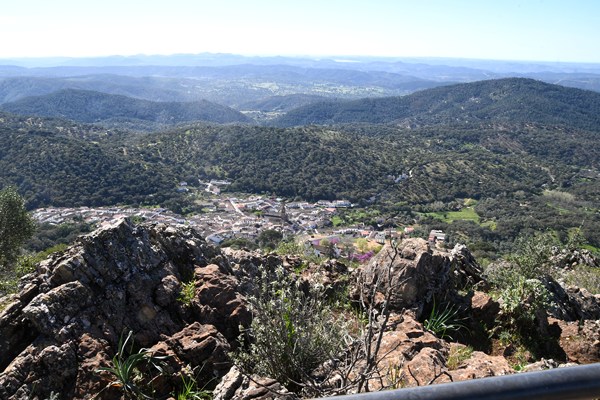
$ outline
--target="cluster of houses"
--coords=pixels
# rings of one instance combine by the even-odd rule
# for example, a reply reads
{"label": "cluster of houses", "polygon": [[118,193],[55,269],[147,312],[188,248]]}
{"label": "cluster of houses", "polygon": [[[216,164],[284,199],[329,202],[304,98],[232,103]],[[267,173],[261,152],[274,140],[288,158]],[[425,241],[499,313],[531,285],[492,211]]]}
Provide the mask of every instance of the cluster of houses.
{"label": "cluster of houses", "polygon": [[[328,255],[336,257],[353,252],[352,245],[356,239],[363,238],[376,245],[383,245],[386,241],[412,235],[413,227],[407,227],[402,231],[393,230],[381,231],[355,227],[347,227],[335,230],[329,228],[331,218],[338,208],[352,207],[351,203],[345,200],[329,201],[320,201],[316,203],[300,202],[285,203],[282,199],[275,199],[259,196],[251,196],[246,198],[224,198],[218,197],[207,202],[204,206],[205,212],[186,218],[162,208],[103,207],[53,208],[38,209],[33,212],[33,217],[41,223],[60,224],[68,222],[79,221],[99,225],[124,217],[137,217],[143,220],[168,224],[183,224],[193,226],[209,241],[217,245],[228,239],[239,238],[255,239],[263,230],[276,230],[288,235],[301,236],[305,237],[304,244],[308,251],[318,255]],[[429,244],[438,246],[446,241],[446,234],[440,230],[432,230],[429,235]]]}
{"label": "cluster of houses", "polygon": [[101,225],[117,219],[128,217],[138,217],[144,220],[148,220],[168,224],[185,224],[186,220],[181,216],[171,212],[163,208],[158,208],[142,209],[126,207],[89,207],[57,208],[52,207],[33,210],[32,217],[40,223],[59,224],[81,221],[91,224]]}
{"label": "cluster of houses", "polygon": [[[332,202],[311,203],[303,202],[286,203],[281,199],[275,199],[259,196],[251,196],[246,198],[224,197],[218,196],[202,205],[204,212],[193,216],[184,218],[163,208],[100,207],[54,208],[37,209],[33,213],[33,217],[41,223],[59,224],[76,221],[99,225],[123,217],[138,217],[143,220],[169,224],[187,224],[195,227],[209,240],[217,244],[228,238],[238,237],[255,238],[264,230],[272,229],[294,234],[306,231],[313,231],[326,225],[336,208],[352,206],[350,202],[343,200]],[[209,185],[226,185],[228,181],[210,181]],[[180,182],[178,187],[186,189],[187,182]]]}

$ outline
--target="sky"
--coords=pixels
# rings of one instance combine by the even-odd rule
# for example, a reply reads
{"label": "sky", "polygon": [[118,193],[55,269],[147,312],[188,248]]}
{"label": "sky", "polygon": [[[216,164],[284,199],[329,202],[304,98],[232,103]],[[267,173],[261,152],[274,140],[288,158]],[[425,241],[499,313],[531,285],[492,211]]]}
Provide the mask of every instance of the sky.
{"label": "sky", "polygon": [[600,63],[600,0],[280,0],[17,0],[4,2],[0,16],[0,58],[45,57],[84,57],[117,55],[199,53],[207,52],[249,55],[434,57],[563,62],[587,62]]}

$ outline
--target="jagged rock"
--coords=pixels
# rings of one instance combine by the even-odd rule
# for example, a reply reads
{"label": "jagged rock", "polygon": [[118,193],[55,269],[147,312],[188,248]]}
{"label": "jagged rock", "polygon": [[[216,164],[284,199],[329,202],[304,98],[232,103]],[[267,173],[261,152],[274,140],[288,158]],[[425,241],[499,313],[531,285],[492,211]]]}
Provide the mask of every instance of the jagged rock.
{"label": "jagged rock", "polygon": [[567,287],[567,293],[569,297],[569,301],[574,304],[577,311],[578,320],[600,320],[600,295],[594,295],[584,288],[580,288],[573,286]]}
{"label": "jagged rock", "polygon": [[552,359],[546,359],[542,358],[541,360],[534,363],[529,364],[522,368],[521,372],[528,372],[541,371],[555,368],[560,367],[558,363]]}
{"label": "jagged rock", "polygon": [[445,358],[443,353],[439,350],[432,348],[422,348],[411,360],[405,364],[404,368],[405,374],[404,373],[405,384],[408,386],[423,386],[438,383],[446,383],[451,381],[445,366]]}
{"label": "jagged rock", "polygon": [[578,265],[582,265],[593,268],[600,268],[600,263],[589,250],[583,249],[563,249],[553,248],[553,254],[550,259],[551,264],[559,268],[570,269]]}
{"label": "jagged rock", "polygon": [[51,393],[60,394],[66,397],[71,395],[77,375],[77,357],[72,340],[62,345],[50,340],[38,339],[24,350],[19,357],[15,358],[0,376],[0,398],[10,400],[17,400],[38,396],[46,399]]}
{"label": "jagged rock", "polygon": [[549,323],[558,325],[561,331],[560,336],[560,346],[566,354],[567,358],[570,362],[574,362],[583,364],[590,363],[600,362],[600,320],[586,320],[582,323],[578,321],[567,322],[562,320],[550,319]]}
{"label": "jagged rock", "polygon": [[505,358],[500,356],[491,356],[479,351],[474,351],[469,359],[463,361],[457,369],[448,372],[452,381],[460,381],[495,376],[505,375],[514,373],[513,369]]}
{"label": "jagged rock", "polygon": [[283,260],[274,254],[263,255],[259,252],[255,252],[243,250],[238,250],[226,248],[222,250],[228,261],[233,273],[242,285],[250,284],[250,291],[253,282],[256,278],[266,273],[271,274],[279,267],[283,266]]}
{"label": "jagged rock", "polygon": [[471,310],[474,320],[482,323],[489,328],[494,327],[499,311],[500,313],[500,304],[485,293],[480,291],[475,291],[471,299]]}
{"label": "jagged rock", "polygon": [[[127,220],[122,220],[82,237],[66,251],[40,263],[36,274],[25,277],[15,301],[0,314],[0,398],[47,398],[52,393],[60,393],[63,398],[87,398],[94,394],[89,392],[103,388],[111,377],[95,373],[98,366],[107,364],[115,351],[121,334],[131,330],[135,333],[136,346],[150,347],[167,336],[173,336],[195,321],[188,309],[177,300],[181,283],[193,277],[195,271],[223,258],[191,228],[148,224],[137,226]],[[216,354],[225,354],[226,342],[214,327],[192,336],[199,340],[196,347],[182,338],[194,356],[184,361],[201,365],[208,359],[217,373],[225,373],[222,358],[215,360]],[[229,309],[225,308],[213,319],[227,318],[226,309],[233,313],[240,308],[228,302]],[[226,280],[229,265],[223,261],[218,279]],[[242,320],[239,312],[230,319],[236,324]],[[216,325],[230,326],[222,321],[214,321]],[[235,285],[227,289],[235,292]],[[109,391],[104,391],[103,397],[108,396]]]}
{"label": "jagged rock", "polygon": [[64,334],[71,330],[70,323],[76,323],[76,321],[71,322],[79,312],[90,304],[92,299],[92,293],[87,287],[77,281],[66,283],[52,289],[46,293],[42,293],[34,298],[23,308],[22,313],[23,317],[30,321],[40,334],[45,335],[63,340],[67,338]]}
{"label": "jagged rock", "polygon": [[236,366],[233,366],[227,374],[223,377],[221,381],[216,387],[213,392],[213,400],[229,400],[233,398],[236,392],[242,385],[244,378],[243,374],[239,370]]}
{"label": "jagged rock", "polygon": [[192,324],[187,326],[181,331],[163,340],[168,346],[177,356],[181,360],[188,365],[202,367],[202,373],[212,377],[217,376],[224,376],[231,366],[231,363],[227,355],[230,349],[229,344],[220,332],[212,325],[203,325],[198,322]]}
{"label": "jagged rock", "polygon": [[[411,313],[407,312],[402,315],[393,315],[390,319],[390,330],[383,333],[381,344],[378,354],[377,367],[371,374],[368,383],[370,390],[380,390],[386,388],[392,388],[409,385],[418,385],[410,376],[411,372],[408,370],[421,369],[428,370],[433,364],[443,366],[448,352],[448,347],[447,343],[424,330],[422,324],[417,321]],[[363,371],[366,364],[364,360],[360,360],[353,371],[353,375],[357,376]],[[374,350],[376,343],[376,336],[372,345]],[[429,365],[424,368],[424,364]]]}
{"label": "jagged rock", "polygon": [[203,267],[199,267],[195,269],[196,295],[191,305],[192,312],[197,320],[215,325],[228,340],[235,340],[240,334],[239,327],[249,327],[252,316],[247,306],[245,298],[239,291],[239,281],[235,276],[226,274],[220,266],[213,264]]}
{"label": "jagged rock", "polygon": [[87,334],[83,334],[79,341],[77,351],[78,365],[77,380],[76,380],[74,397],[84,399],[91,394],[99,393],[106,385],[106,379],[96,372],[98,368],[109,365],[111,357],[106,353],[109,346],[107,341],[95,338]]}
{"label": "jagged rock", "polygon": [[552,304],[549,311],[553,317],[567,321],[594,320],[600,320],[600,295],[594,295],[585,289],[572,286],[566,288],[558,282],[548,277],[545,279],[545,286],[552,295]]}
{"label": "jagged rock", "polygon": [[172,275],[166,275],[161,281],[160,285],[156,288],[155,293],[155,303],[162,307],[167,307],[171,305],[175,304],[181,290],[181,283],[176,276]]}
{"label": "jagged rock", "polygon": [[213,392],[213,400],[242,400],[255,399],[260,400],[275,399],[296,400],[298,396],[290,392],[278,382],[272,379],[255,376],[249,377],[245,376],[234,366],[223,378]]}
{"label": "jagged rock", "polygon": [[419,316],[425,303],[429,302],[434,294],[444,293],[454,289],[457,284],[463,284],[468,281],[475,282],[481,280],[480,269],[466,248],[458,246],[453,253],[444,252],[430,249],[428,242],[422,239],[405,239],[397,247],[387,244],[359,273],[358,282],[354,297],[362,296],[368,299],[368,294],[375,284],[378,292],[385,293],[387,288],[391,286],[390,308],[394,311],[400,311],[404,309],[416,309]]}
{"label": "jagged rock", "polygon": [[454,285],[457,287],[465,287],[474,285],[482,281],[483,270],[472,254],[464,244],[456,244],[454,248],[451,251],[451,255],[454,265],[452,272],[454,276]]}

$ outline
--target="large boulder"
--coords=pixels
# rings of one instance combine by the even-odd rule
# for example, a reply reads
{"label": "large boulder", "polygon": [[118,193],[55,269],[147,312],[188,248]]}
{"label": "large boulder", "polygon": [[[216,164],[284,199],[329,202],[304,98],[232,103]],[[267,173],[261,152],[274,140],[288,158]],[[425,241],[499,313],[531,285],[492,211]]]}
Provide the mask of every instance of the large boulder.
{"label": "large boulder", "polygon": [[551,278],[547,277],[544,284],[551,294],[552,298],[551,306],[549,311],[552,317],[568,321],[595,320],[600,320],[600,295],[594,295],[585,289],[574,286],[565,286]]}
{"label": "large boulder", "polygon": [[[230,347],[224,336],[231,337],[239,324],[247,323],[248,317],[236,292],[236,279],[226,260],[193,229],[152,224],[136,225],[128,220],[121,220],[80,238],[67,250],[40,263],[36,272],[24,278],[14,302],[6,307],[0,316],[0,399],[45,398],[58,393],[64,398],[86,398],[107,385],[111,377],[94,372],[101,366],[108,366],[122,334],[133,331],[136,347],[149,347],[163,342],[190,368],[208,365],[212,375],[225,374],[229,367],[225,354]],[[197,307],[219,308],[223,304],[227,306],[210,315],[210,325],[193,325],[207,315],[193,312],[178,299],[182,286],[194,278],[199,291],[194,301]],[[102,393],[102,398],[110,398],[108,389]]]}
{"label": "large boulder", "polygon": [[461,287],[469,282],[475,283],[481,280],[481,270],[473,257],[464,246],[459,245],[451,252],[440,251],[436,249],[431,249],[427,241],[420,239],[406,239],[397,245],[386,244],[381,250],[358,274],[358,282],[354,296],[368,302],[372,300],[381,301],[389,291],[390,297],[389,306],[390,310],[399,312],[405,309],[414,309],[419,316],[423,310],[423,306],[431,300],[434,295],[447,293],[457,287]]}
{"label": "large boulder", "polygon": [[240,284],[238,278],[229,274],[221,267],[215,264],[210,264],[203,267],[196,267],[195,274],[196,295],[189,306],[196,320],[215,325],[227,339],[233,341],[240,335],[240,327],[248,327],[252,319],[244,294],[240,293]]}

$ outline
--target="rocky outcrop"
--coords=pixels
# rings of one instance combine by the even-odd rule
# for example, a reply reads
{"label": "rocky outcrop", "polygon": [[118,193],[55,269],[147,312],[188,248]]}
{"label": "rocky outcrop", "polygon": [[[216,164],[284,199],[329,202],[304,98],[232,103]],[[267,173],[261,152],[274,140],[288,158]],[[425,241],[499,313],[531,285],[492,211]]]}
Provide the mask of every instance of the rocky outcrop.
{"label": "rocky outcrop", "polygon": [[473,257],[464,246],[459,245],[450,253],[431,249],[427,241],[420,239],[407,239],[395,246],[385,245],[379,253],[359,273],[358,291],[354,296],[368,299],[373,289],[381,294],[375,299],[382,299],[387,290],[391,288],[390,309],[394,311],[400,311],[406,309],[413,309],[420,315],[425,304],[432,300],[434,295],[440,295],[452,290],[457,286],[461,287],[469,282],[475,283],[481,280],[481,270]]}
{"label": "rocky outcrop", "polygon": [[559,340],[561,348],[566,354],[567,360],[570,362],[586,364],[600,361],[600,320],[596,320],[574,321],[570,322],[554,319],[550,319],[550,324],[560,327],[560,336]]}
{"label": "rocky outcrop", "polygon": [[547,276],[545,285],[552,296],[552,304],[549,310],[552,317],[567,321],[594,320],[600,320],[600,295],[594,295],[585,289],[572,286],[565,287],[558,282],[548,277]]}
{"label": "rocky outcrop", "polygon": [[[367,312],[373,319],[371,350],[380,343],[375,366],[366,372],[369,390],[424,385],[514,373],[506,358],[486,349],[491,343],[477,343],[475,336],[482,332],[488,342],[496,324],[501,304],[486,293],[481,268],[466,247],[459,245],[449,252],[432,248],[422,239],[406,239],[397,246],[386,245],[370,263],[354,270],[337,260],[303,266],[300,258],[228,249],[220,251],[209,245],[193,229],[152,224],[136,225],[125,219],[82,237],[69,249],[40,263],[36,272],[22,279],[18,293],[0,315],[0,399],[45,399],[57,394],[63,399],[116,399],[122,396],[121,387],[108,385],[115,377],[109,372],[98,372],[99,368],[111,366],[121,337],[131,331],[136,348],[124,350],[135,353],[141,348],[160,360],[163,373],[146,382],[157,398],[166,398],[182,386],[182,376],[193,376],[201,386],[212,385],[216,399],[237,399],[298,398],[270,377],[245,376],[233,365],[227,353],[238,349],[239,329],[249,327],[253,318],[247,300],[256,292],[257,282],[291,275],[301,291],[317,285],[325,293],[345,293],[348,284],[356,306],[373,305]],[[549,321],[541,314],[535,316],[546,335],[560,347],[556,360],[586,363],[600,361],[600,296],[548,279],[544,283],[554,297]],[[464,327],[460,335],[453,336],[474,345],[457,360],[451,350],[459,344],[449,344],[448,336],[421,323],[432,309],[433,299],[452,302],[460,311]],[[355,337],[346,353],[326,362],[310,373],[314,382],[323,382],[323,393],[335,393],[343,379],[339,374],[348,354],[355,356],[347,379],[359,377],[367,364],[364,342]],[[354,334],[365,327],[348,302],[338,312],[353,321]],[[385,327],[381,308],[387,292],[391,295],[387,310],[392,312]],[[555,366],[549,362],[530,369]]]}
{"label": "rocky outcrop", "polygon": [[[451,367],[449,361],[451,354],[450,350],[452,346],[457,346],[437,337],[430,332],[426,331],[421,323],[417,321],[411,313],[407,312],[402,315],[394,315],[391,319],[390,330],[383,333],[381,344],[378,354],[377,369],[372,372],[368,384],[370,390],[378,390],[403,387],[419,386],[510,374],[515,372],[509,365],[507,360],[500,356],[490,356],[482,352],[474,351],[457,365]],[[354,372],[357,376],[364,369],[364,361],[360,361]],[[374,339],[373,348],[377,344]]]}
{"label": "rocky outcrop", "polygon": [[550,259],[551,264],[559,268],[570,269],[580,265],[592,268],[600,268],[600,263],[589,250],[583,249],[563,249],[553,248],[553,254]]}
{"label": "rocky outcrop", "polygon": [[478,323],[482,323],[486,328],[491,329],[495,325],[500,309],[500,304],[496,301],[492,299],[492,297],[485,293],[480,291],[475,291],[471,298],[470,308],[472,316],[472,319]]}
{"label": "rocky outcrop", "polygon": [[457,369],[447,372],[453,382],[474,379],[511,374],[515,372],[504,357],[498,356],[491,356],[479,351],[474,351],[469,358],[461,362]]}
{"label": "rocky outcrop", "polygon": [[262,400],[273,399],[292,400],[299,399],[297,395],[291,393],[279,383],[273,379],[256,376],[249,377],[242,374],[236,367],[232,367],[215,389],[213,395],[213,400],[246,400],[251,399]]}
{"label": "rocky outcrop", "polygon": [[472,254],[464,244],[456,244],[454,248],[451,250],[450,254],[453,265],[452,271],[454,286],[459,288],[470,287],[483,281],[482,277],[483,273],[483,270]]}
{"label": "rocky outcrop", "polygon": [[[66,251],[39,264],[37,273],[23,278],[19,295],[0,315],[0,399],[45,398],[56,392],[65,398],[85,398],[108,383],[94,372],[101,365],[106,365],[116,350],[120,335],[130,330],[134,332],[136,346],[149,347],[164,342],[182,362],[194,367],[205,365],[217,374],[224,374],[230,366],[225,355],[230,345],[215,326],[222,327],[225,334],[233,335],[228,328],[248,321],[238,301],[202,293],[203,287],[222,278],[215,292],[234,293],[236,283],[228,265],[209,267],[218,277],[209,278],[205,269],[215,260],[219,261],[219,253],[191,229],[152,225],[137,226],[125,219],[80,238],[77,243]],[[217,300],[231,306],[208,318],[213,325],[193,325],[194,321],[205,317],[207,313],[193,312],[177,300],[183,283],[194,279],[198,273],[199,296],[214,308],[220,308]]]}
{"label": "rocky outcrop", "polygon": [[250,324],[252,317],[247,305],[244,295],[240,293],[240,282],[234,275],[228,274],[225,269],[215,264],[195,268],[195,278],[196,294],[189,307],[194,319],[215,325],[227,340],[234,340],[240,335],[239,326],[246,327]]}

